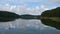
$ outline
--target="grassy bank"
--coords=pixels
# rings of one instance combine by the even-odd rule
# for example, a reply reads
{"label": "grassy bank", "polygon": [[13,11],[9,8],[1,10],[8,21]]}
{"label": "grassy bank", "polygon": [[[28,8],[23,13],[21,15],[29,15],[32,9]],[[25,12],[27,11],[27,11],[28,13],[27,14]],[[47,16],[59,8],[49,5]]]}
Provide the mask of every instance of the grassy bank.
{"label": "grassy bank", "polygon": [[53,21],[60,22],[60,17],[42,17],[39,19],[51,19]]}

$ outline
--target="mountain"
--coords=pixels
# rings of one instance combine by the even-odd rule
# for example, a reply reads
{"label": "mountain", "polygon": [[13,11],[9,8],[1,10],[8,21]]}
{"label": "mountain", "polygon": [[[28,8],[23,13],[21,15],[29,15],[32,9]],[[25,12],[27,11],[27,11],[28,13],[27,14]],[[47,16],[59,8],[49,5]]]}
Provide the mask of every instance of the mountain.
{"label": "mountain", "polygon": [[17,14],[12,12],[4,11],[0,11],[0,22],[5,22],[12,21],[19,18],[21,17]]}

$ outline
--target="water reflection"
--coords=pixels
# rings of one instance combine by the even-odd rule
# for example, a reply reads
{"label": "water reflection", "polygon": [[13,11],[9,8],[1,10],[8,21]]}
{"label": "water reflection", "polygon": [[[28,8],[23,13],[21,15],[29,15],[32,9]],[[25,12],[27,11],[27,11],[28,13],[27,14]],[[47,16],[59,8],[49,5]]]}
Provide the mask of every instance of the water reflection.
{"label": "water reflection", "polygon": [[[2,29],[4,28],[7,29],[7,30],[4,31],[0,31],[0,33],[4,32],[4,34],[9,33],[10,34],[14,33],[14,34],[22,34],[23,33],[23,34],[27,34],[28,33],[28,34],[37,34],[38,33],[38,34],[60,34],[60,31],[57,30],[51,27],[48,27],[42,24],[40,20],[37,20],[37,19],[28,19],[27,21],[26,19],[18,19],[14,21],[11,21],[11,22],[6,22],[7,23],[3,22],[3,23],[0,23],[0,29],[2,28]],[[11,30],[11,28],[14,28]],[[16,28],[19,28],[19,29],[16,29]],[[42,22],[43,22],[43,19]],[[14,29],[15,28],[15,29]],[[9,29],[10,29],[10,30]],[[8,31],[7,31],[8,30]]]}
{"label": "water reflection", "polygon": [[0,23],[0,28],[10,28],[8,27],[15,28],[21,28],[30,27],[39,28],[43,28],[43,25],[40,20],[32,19],[26,20],[28,19],[17,19],[17,20],[9,22],[4,22]]}
{"label": "water reflection", "polygon": [[41,19],[42,23],[49,26],[55,27],[56,29],[60,29],[60,22],[59,21],[55,21],[51,19]]}

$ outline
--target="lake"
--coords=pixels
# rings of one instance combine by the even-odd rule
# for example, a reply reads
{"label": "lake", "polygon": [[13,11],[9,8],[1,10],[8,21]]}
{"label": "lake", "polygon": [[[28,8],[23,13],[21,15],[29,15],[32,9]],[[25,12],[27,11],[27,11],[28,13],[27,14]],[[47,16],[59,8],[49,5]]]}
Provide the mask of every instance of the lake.
{"label": "lake", "polygon": [[60,30],[58,30],[52,27],[48,26],[42,24],[41,20],[33,19],[28,20],[30,19],[25,20],[27,19],[17,19],[17,20],[9,22],[0,22],[0,34],[60,34]]}

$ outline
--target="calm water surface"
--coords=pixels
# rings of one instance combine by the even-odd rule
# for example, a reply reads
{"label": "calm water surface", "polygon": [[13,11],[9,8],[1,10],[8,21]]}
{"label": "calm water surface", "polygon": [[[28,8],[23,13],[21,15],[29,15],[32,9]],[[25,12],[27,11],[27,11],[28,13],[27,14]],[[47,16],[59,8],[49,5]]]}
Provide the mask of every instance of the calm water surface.
{"label": "calm water surface", "polygon": [[58,30],[52,27],[47,26],[42,24],[40,20],[34,19],[29,20],[23,19],[17,19],[17,20],[9,22],[0,22],[0,34],[60,34],[60,30]]}

